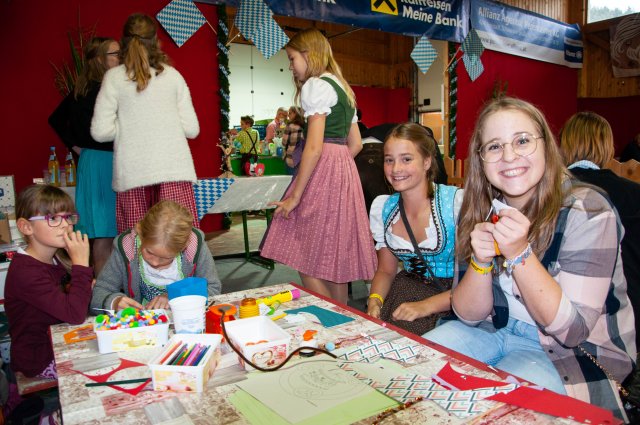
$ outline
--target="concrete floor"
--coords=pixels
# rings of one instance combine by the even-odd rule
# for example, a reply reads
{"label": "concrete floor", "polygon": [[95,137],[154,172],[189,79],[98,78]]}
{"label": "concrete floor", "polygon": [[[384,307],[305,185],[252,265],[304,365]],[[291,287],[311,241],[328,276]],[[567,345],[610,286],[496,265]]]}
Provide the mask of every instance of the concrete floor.
{"label": "concrete floor", "polygon": [[[211,233],[206,235],[207,243],[213,254],[217,270],[222,282],[222,292],[226,293],[290,282],[301,284],[300,278],[297,272],[281,264],[276,264],[274,270],[270,270],[244,260],[244,240],[241,219],[239,215],[232,218],[232,224],[229,230]],[[248,229],[251,251],[256,253],[266,227],[266,219],[262,216],[250,216],[248,220]],[[351,293],[348,304],[353,307],[364,311],[368,292],[364,281],[356,281],[351,284]]]}

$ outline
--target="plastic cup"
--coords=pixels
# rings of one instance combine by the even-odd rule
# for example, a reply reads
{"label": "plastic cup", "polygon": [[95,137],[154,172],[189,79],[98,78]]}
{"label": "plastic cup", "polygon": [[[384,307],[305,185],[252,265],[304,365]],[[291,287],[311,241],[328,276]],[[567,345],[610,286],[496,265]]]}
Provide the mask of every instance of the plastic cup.
{"label": "plastic cup", "polygon": [[207,298],[202,296],[192,295],[178,297],[168,301],[172,311],[175,330],[176,333],[199,334],[203,333],[205,329],[205,311]]}

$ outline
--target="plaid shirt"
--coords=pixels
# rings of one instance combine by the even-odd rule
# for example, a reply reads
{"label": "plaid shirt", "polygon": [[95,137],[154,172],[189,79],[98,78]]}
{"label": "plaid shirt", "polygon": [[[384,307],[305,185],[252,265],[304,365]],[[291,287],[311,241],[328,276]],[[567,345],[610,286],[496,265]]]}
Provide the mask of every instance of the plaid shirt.
{"label": "plaid shirt", "polygon": [[[562,289],[562,296],[556,318],[546,328],[538,323],[538,332],[541,346],[557,370],[569,396],[612,410],[617,417],[626,419],[618,394],[617,387],[595,363],[581,351],[580,346],[594,357],[620,384],[631,371],[636,357],[634,315],[627,293],[627,287],[623,273],[619,244],[623,231],[616,214],[604,197],[591,188],[582,187],[573,189],[569,196],[571,206],[561,211],[553,243],[542,260],[543,265],[548,262],[548,271]],[[522,298],[518,287],[506,273],[502,273],[493,281],[494,297],[494,325],[498,328],[508,314],[507,301],[501,289],[499,280],[508,279],[512,281],[513,296],[521,303]],[[479,322],[463,321],[473,326]],[[556,252],[546,255],[556,247]]]}
{"label": "plaid shirt", "polygon": [[284,134],[282,142],[285,149],[285,161],[290,168],[294,166],[292,155],[298,142],[303,139],[303,131],[302,127],[294,123],[289,123],[286,128]]}

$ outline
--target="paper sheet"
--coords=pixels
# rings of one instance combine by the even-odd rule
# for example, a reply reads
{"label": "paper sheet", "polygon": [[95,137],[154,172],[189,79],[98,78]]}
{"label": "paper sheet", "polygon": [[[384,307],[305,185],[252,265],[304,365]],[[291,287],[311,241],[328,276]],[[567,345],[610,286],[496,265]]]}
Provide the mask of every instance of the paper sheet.
{"label": "paper sheet", "polygon": [[[386,409],[394,407],[398,405],[394,400],[376,391],[367,395],[353,399],[347,403],[343,403],[317,415],[298,423],[297,425],[343,425],[350,424],[375,415]],[[288,425],[288,422],[272,410],[254,398],[249,394],[242,390],[238,390],[229,397],[229,401],[235,406],[252,425]]]}
{"label": "paper sheet", "polygon": [[300,362],[276,372],[251,375],[248,380],[240,382],[238,386],[291,423],[297,423],[313,417],[345,403],[349,404],[356,399],[369,396],[377,391],[363,383],[338,367],[337,361],[326,356],[316,356],[313,358]]}

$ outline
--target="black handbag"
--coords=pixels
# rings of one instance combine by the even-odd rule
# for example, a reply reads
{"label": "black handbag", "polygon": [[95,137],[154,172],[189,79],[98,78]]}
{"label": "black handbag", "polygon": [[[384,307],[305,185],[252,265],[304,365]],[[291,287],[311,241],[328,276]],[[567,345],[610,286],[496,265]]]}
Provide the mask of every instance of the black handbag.
{"label": "black handbag", "polygon": [[422,335],[435,327],[438,320],[452,313],[449,311],[433,314],[413,321],[395,320],[391,317],[393,313],[402,303],[420,301],[451,289],[454,278],[437,278],[421,253],[405,214],[402,199],[400,195],[399,204],[400,214],[417,256],[426,269],[428,276],[402,270],[395,276],[381,310],[380,319],[417,335]]}

